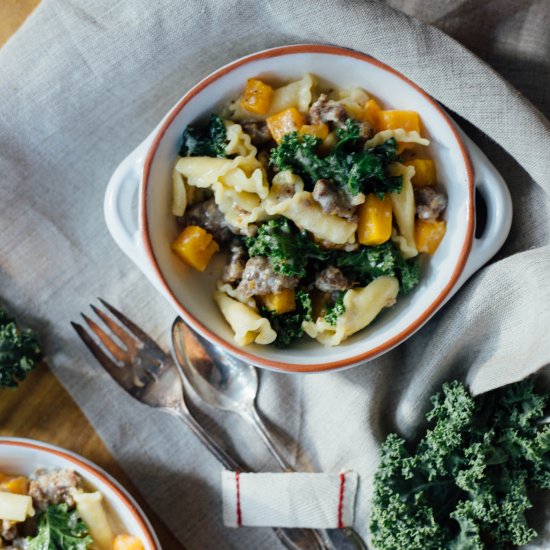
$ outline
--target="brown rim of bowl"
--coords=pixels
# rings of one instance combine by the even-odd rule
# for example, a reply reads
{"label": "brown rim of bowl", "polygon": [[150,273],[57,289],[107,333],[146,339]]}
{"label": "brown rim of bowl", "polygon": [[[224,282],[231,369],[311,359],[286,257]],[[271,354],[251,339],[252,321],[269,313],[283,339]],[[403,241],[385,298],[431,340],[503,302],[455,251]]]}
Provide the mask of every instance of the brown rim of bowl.
{"label": "brown rim of bowl", "polygon": [[161,550],[160,545],[156,543],[156,538],[152,533],[147,521],[143,514],[113,482],[97,467],[90,462],[86,462],[80,458],[77,454],[59,448],[54,445],[46,444],[43,445],[39,442],[27,440],[20,440],[16,439],[12,440],[9,439],[5,440],[0,440],[0,446],[4,445],[16,447],[24,447],[45,452],[59,456],[74,463],[92,475],[100,478],[115,494],[125,505],[146,536],[146,541],[152,549]]}
{"label": "brown rim of bowl", "polygon": [[[465,266],[472,243],[474,231],[474,185],[473,172],[469,155],[455,127],[439,104],[417,85],[397,71],[367,54],[337,46],[309,44],[276,47],[246,56],[220,68],[198,83],[182,97],[160,126],[148,151],[143,168],[143,181],[141,193],[141,225],[146,253],[164,289],[175,305],[186,322],[209,339],[233,353],[257,365],[285,372],[320,372],[347,367],[371,359],[388,351],[399,344],[421,327],[440,307],[460,276]],[[468,226],[466,236],[457,264],[447,284],[437,297],[411,324],[398,334],[377,347],[351,357],[327,363],[313,364],[295,364],[265,359],[249,352],[219,337],[186,310],[176,297],[165,281],[152,248],[147,220],[147,195],[151,166],[159,144],[170,124],[188,102],[213,82],[233,70],[252,61],[298,53],[312,53],[329,54],[355,58],[378,67],[400,78],[403,82],[417,91],[436,109],[453,133],[462,156],[468,177],[469,201],[467,216]]]}

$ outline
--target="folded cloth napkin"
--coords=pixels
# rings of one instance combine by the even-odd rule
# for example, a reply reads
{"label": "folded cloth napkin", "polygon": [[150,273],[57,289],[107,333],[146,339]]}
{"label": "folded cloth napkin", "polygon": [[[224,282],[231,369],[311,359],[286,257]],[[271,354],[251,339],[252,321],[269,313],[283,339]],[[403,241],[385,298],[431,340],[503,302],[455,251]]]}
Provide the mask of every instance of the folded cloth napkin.
{"label": "folded cloth napkin", "polygon": [[357,472],[342,472],[338,474],[310,473],[243,473],[224,470],[222,474],[223,516],[224,524],[229,527],[253,526],[292,527],[331,529],[353,526],[355,499],[358,482]]}
{"label": "folded cloth napkin", "polygon": [[[156,336],[166,335],[174,313],[111,239],[103,222],[102,207],[105,184],[120,161],[144,138],[183,93],[211,71],[244,54],[287,43],[328,42],[366,52],[405,74],[460,117],[462,124],[506,177],[516,209],[511,234],[497,258],[474,276],[428,325],[397,349],[365,365],[342,372],[298,377],[263,371],[258,406],[273,425],[297,469],[330,472],[350,467],[362,477],[357,496],[355,527],[366,538],[373,475],[378,463],[380,443],[391,430],[410,437],[421,422],[428,398],[443,380],[462,377],[476,394],[529,375],[550,361],[550,184],[548,176],[549,122],[537,108],[486,64],[446,34],[375,0],[272,0],[263,3],[252,0],[44,0],[22,28],[0,51],[0,295],[24,323],[40,331],[52,367],[156,512],[188,549],[274,549],[278,544],[270,529],[228,529],[223,526],[218,464],[176,420],[138,405],[98,369],[69,326],[93,296],[103,296]],[[391,0],[441,26],[503,70],[546,114],[550,113],[549,1]],[[276,467],[253,432],[237,418],[204,410],[200,419],[230,445],[237,456],[256,471],[274,471]],[[550,535],[537,543],[548,549]]]}

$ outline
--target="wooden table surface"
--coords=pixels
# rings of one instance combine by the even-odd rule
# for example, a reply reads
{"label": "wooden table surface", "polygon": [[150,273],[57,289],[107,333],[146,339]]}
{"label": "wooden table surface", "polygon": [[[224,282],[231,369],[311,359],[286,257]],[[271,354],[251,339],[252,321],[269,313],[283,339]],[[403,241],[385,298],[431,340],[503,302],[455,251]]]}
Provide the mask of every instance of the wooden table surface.
{"label": "wooden table surface", "polygon": [[[0,390],[0,436],[7,436],[32,438],[64,447],[80,454],[94,462],[103,468],[124,485],[140,504],[151,521],[164,550],[183,550],[182,546],[154,514],[129,480],[76,404],[44,363],[34,371],[16,390]],[[0,0],[0,48],[38,4],[40,0]]]}

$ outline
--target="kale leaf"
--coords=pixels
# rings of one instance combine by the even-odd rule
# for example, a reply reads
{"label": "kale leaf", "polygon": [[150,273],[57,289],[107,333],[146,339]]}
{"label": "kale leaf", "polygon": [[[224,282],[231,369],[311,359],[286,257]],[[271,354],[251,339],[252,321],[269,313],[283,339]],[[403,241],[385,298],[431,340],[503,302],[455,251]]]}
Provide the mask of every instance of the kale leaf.
{"label": "kale leaf", "polygon": [[338,140],[332,152],[321,158],[317,153],[317,148],[320,143],[319,139],[309,135],[299,135],[296,131],[286,134],[280,144],[271,151],[270,163],[279,170],[289,170],[302,177],[310,188],[319,179],[327,179],[335,182],[354,196],[360,192],[373,193],[382,198],[386,192],[400,192],[402,188],[402,176],[391,176],[386,173],[389,162],[397,160],[397,141],[392,137],[379,146],[362,151],[358,122],[348,119],[344,128],[338,129],[336,135]]}
{"label": "kale leaf", "polygon": [[6,311],[0,308],[0,388],[16,387],[41,360],[42,354],[35,335],[31,330],[20,330],[17,326],[13,318],[10,317]]}
{"label": "kale leaf", "polygon": [[198,156],[221,157],[228,157],[225,153],[225,148],[227,145],[227,137],[225,125],[223,120],[219,115],[211,114],[209,124],[203,129],[198,129],[188,126],[183,133],[182,138],[182,144],[179,153],[180,156]]}
{"label": "kale leaf", "polygon": [[301,278],[305,276],[307,263],[311,259],[327,259],[330,253],[322,249],[314,242],[310,238],[305,231],[301,231],[290,221],[283,217],[268,221],[261,225],[256,235],[246,239],[246,245],[250,256],[268,256],[275,272],[282,274]]}
{"label": "kale leaf", "polygon": [[537,534],[526,522],[525,511],[532,506],[528,496],[529,489],[550,489],[550,425],[539,425],[550,395],[535,393],[533,381],[526,380],[475,398],[457,381],[443,385],[443,391],[432,398],[433,409],[426,415],[429,424],[426,434],[416,446],[410,446],[396,434],[390,434],[383,445],[381,462],[376,473],[370,528],[374,547],[380,550],[408,549],[413,550],[506,548],[527,544]]}
{"label": "kale leaf", "polygon": [[49,505],[43,514],[39,518],[37,535],[26,539],[26,547],[29,550],[87,550],[93,542],[86,525],[80,518],[76,510],[69,511],[67,504],[60,504],[58,505]]}
{"label": "kale leaf", "polygon": [[338,295],[334,303],[327,306],[325,310],[324,319],[329,325],[334,326],[336,325],[338,319],[346,310],[345,306],[343,302],[345,294],[342,290]]}
{"label": "kale leaf", "polygon": [[354,252],[338,252],[333,254],[335,265],[344,269],[349,277],[363,285],[367,284],[376,278],[383,276],[396,276],[400,283],[400,292],[406,294],[419,283],[420,269],[418,259],[405,260],[399,250],[390,241],[380,245],[369,247],[364,247]]}
{"label": "kale leaf", "polygon": [[286,348],[293,342],[303,336],[304,332],[302,328],[302,322],[311,320],[312,310],[312,303],[311,298],[308,293],[302,290],[296,290],[296,310],[282,314],[278,314],[264,307],[260,308],[262,315],[269,319],[272,329],[278,334],[274,344],[282,348]]}

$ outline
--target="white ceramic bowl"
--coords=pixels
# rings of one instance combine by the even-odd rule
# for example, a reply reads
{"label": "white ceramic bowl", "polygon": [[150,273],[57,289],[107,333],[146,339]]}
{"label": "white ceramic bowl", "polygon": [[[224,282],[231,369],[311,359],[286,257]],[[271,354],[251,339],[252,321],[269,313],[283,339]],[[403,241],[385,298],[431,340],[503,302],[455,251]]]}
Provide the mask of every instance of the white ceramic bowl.
{"label": "white ceramic bowl", "polygon": [[[512,213],[510,196],[502,178],[476,146],[462,133],[438,104],[416,85],[399,73],[365,54],[333,46],[299,45],[276,48],[247,56],[219,69],[188,91],[143,143],[121,163],[110,181],[105,197],[105,210],[107,225],[117,243],[137,264],[186,321],[206,337],[216,342],[230,352],[258,366],[293,372],[314,372],[351,366],[373,358],[393,348],[417,331],[473,273],[493,256],[503,243],[509,231]],[[376,321],[337,347],[327,348],[308,338],[288,349],[281,350],[273,346],[252,345],[242,348],[234,343],[233,334],[215,305],[212,296],[222,263],[217,260],[202,274],[187,267],[171,252],[170,245],[179,230],[171,213],[171,173],[185,127],[206,116],[240,94],[247,79],[255,76],[285,81],[301,78],[307,71],[341,88],[361,87],[382,100],[385,108],[411,109],[420,113],[427,137],[431,139],[429,154],[437,162],[438,176],[448,196],[448,207],[446,211],[447,232],[437,252],[423,262],[421,284],[406,296],[399,296],[396,305],[384,311]],[[486,228],[480,238],[475,238],[475,188],[484,196],[488,209]],[[138,214],[132,207],[135,192],[139,192]]]}
{"label": "white ceramic bowl", "polygon": [[109,509],[115,514],[127,533],[137,536],[142,540],[145,550],[161,550],[160,544],[149,521],[135,501],[121,485],[103,470],[83,457],[61,448],[34,440],[17,438],[0,437],[0,472],[9,474],[30,476],[37,468],[56,469],[65,468],[72,469],[80,475],[87,485],[101,492]]}

